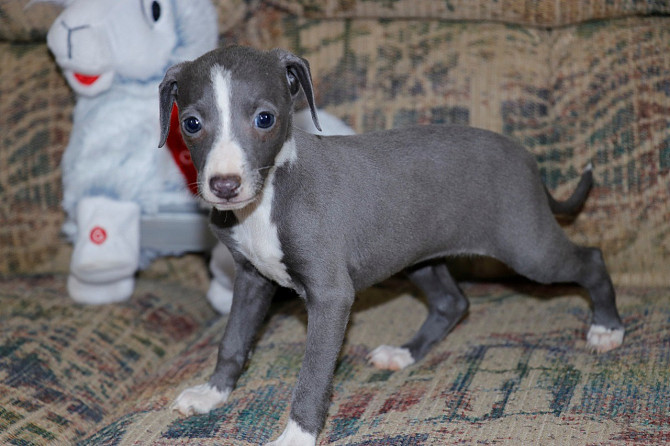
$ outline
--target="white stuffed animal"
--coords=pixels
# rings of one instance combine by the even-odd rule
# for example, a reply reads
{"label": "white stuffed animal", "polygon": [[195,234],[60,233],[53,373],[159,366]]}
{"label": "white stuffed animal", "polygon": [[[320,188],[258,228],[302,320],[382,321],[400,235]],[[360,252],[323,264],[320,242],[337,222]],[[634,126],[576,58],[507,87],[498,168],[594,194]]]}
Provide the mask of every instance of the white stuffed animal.
{"label": "white stuffed animal", "polygon": [[[193,224],[204,219],[197,209],[196,201],[186,186],[186,180],[170,151],[157,149],[158,131],[158,86],[167,68],[176,63],[193,59],[216,47],[218,36],[216,10],[209,0],[56,0],[65,8],[52,25],[47,36],[47,43],[69,84],[77,95],[72,132],[62,162],[64,196],[63,204],[67,217],[63,230],[74,245],[67,288],[72,298],[79,302],[100,304],[124,300],[133,293],[135,272],[159,255],[179,254],[194,247],[178,243],[142,243],[145,233],[150,240],[157,240],[155,230],[176,214]],[[188,157],[182,157],[182,168],[188,168]]]}
{"label": "white stuffed animal", "polygon": [[[112,303],[126,299],[133,293],[135,272],[159,256],[211,249],[215,242],[208,229],[206,215],[193,197],[196,173],[179,135],[168,138],[169,151],[156,148],[159,139],[158,86],[168,68],[178,62],[193,59],[214,48],[218,38],[216,11],[209,0],[33,0],[57,3],[65,7],[50,29],[47,38],[48,45],[69,84],[77,94],[72,133],[62,161],[64,197],[63,205],[68,217],[62,230],[74,244],[67,290],[75,301],[92,304]],[[218,312],[228,313],[232,300],[233,263],[231,255],[221,243],[213,249],[210,267],[213,277],[207,297]],[[351,129],[335,118],[326,114],[321,118],[327,133],[354,133]],[[299,114],[295,122],[313,132],[312,121]]]}

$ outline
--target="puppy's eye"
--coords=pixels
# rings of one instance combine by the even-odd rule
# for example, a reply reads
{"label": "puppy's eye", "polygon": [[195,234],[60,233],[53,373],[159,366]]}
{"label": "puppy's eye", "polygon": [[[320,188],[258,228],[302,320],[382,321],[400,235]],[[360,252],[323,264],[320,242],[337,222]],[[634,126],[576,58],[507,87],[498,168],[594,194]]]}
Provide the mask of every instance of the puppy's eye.
{"label": "puppy's eye", "polygon": [[268,112],[261,112],[256,116],[255,120],[255,124],[258,128],[263,129],[268,129],[274,125],[275,121],[275,116]]}
{"label": "puppy's eye", "polygon": [[189,134],[194,134],[200,131],[202,127],[202,126],[199,120],[195,117],[187,117],[183,122],[183,127],[185,131]]}

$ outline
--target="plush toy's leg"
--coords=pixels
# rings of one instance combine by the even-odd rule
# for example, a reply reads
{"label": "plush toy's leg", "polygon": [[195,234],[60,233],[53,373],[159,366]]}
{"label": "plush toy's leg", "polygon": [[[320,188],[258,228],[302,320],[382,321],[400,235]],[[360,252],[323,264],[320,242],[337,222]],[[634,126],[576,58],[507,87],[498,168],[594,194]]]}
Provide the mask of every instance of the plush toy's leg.
{"label": "plush toy's leg", "polygon": [[70,266],[70,275],[68,279],[68,290],[71,297],[78,302],[90,304],[102,304],[116,302],[129,298],[134,289],[134,275],[139,265],[140,239],[139,223],[140,219],[140,209],[138,203],[118,201],[103,197],[91,197],[80,200],[77,209],[77,221],[78,231]]}
{"label": "plush toy's leg", "polygon": [[210,264],[210,270],[213,276],[207,295],[207,297],[213,307],[221,314],[229,314],[232,304],[233,288],[235,273],[234,260],[229,250],[220,242],[213,248]]}

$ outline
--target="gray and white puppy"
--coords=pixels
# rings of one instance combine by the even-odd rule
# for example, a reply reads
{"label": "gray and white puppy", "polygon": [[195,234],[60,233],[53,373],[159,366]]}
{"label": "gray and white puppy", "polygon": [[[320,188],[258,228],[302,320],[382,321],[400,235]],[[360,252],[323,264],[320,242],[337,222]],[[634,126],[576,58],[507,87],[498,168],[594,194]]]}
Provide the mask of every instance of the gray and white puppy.
{"label": "gray and white puppy", "polygon": [[184,390],[174,404],[184,414],[207,412],[225,401],[239,377],[278,284],[295,290],[305,302],[308,318],[306,351],[294,391],[289,424],[274,445],[314,445],[325,420],[336,361],[342,345],[355,293],[402,270],[427,295],[430,313],[416,335],[402,347],[383,346],[370,353],[370,361],[378,368],[401,369],[424,357],[431,346],[442,339],[464,315],[469,305],[440,258],[473,253],[495,257],[529,278],[539,282],[575,282],[588,289],[593,305],[593,317],[586,343],[601,353],[622,344],[624,329],[615,305],[615,293],[599,249],[573,245],[557,223],[554,213],[578,211],[590,189],[592,174],[588,167],[574,195],[566,203],[553,200],[542,183],[534,157],[516,142],[492,132],[461,126],[423,126],[350,136],[317,137],[292,127],[293,105],[302,87],[318,128],[308,61],[284,50],[261,51],[243,47],[228,47],[171,68],[160,86],[161,147],[166,139],[173,102],[178,104],[182,132],[198,171],[200,196],[212,206],[212,229],[232,252],[237,265],[233,303],[214,372],[208,383]]}

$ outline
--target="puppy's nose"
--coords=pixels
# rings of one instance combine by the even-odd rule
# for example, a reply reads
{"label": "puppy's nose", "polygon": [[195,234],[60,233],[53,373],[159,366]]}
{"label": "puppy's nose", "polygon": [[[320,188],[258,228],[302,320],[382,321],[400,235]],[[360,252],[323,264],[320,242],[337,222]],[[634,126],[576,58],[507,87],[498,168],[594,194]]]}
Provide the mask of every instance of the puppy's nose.
{"label": "puppy's nose", "polygon": [[224,176],[215,176],[210,179],[209,186],[213,194],[220,198],[228,200],[237,196],[238,195],[241,182],[241,178],[237,175],[228,175]]}

